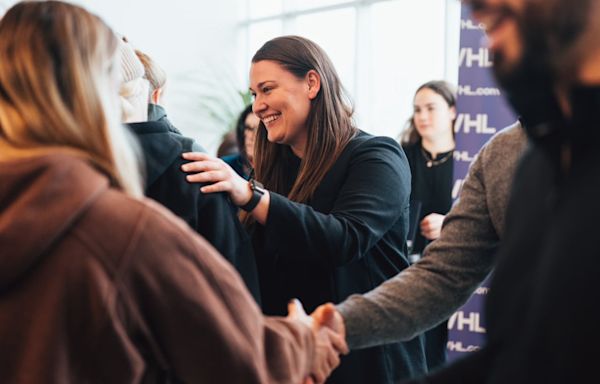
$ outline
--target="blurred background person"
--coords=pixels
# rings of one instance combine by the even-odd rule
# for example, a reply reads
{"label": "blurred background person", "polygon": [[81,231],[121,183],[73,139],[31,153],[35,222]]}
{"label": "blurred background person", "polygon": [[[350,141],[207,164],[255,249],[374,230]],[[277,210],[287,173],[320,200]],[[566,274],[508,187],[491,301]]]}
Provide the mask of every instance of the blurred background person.
{"label": "blurred background person", "polygon": [[237,140],[236,133],[232,131],[229,131],[222,135],[221,140],[216,152],[216,156],[220,158],[227,156],[235,155],[239,153],[239,149]]}
{"label": "blurred background person", "polygon": [[246,179],[249,179],[251,171],[253,168],[253,157],[256,134],[259,126],[260,120],[252,111],[252,105],[248,105],[241,113],[237,121],[236,128],[236,136],[238,149],[238,153],[231,155],[223,156],[222,159],[241,176]]}
{"label": "blurred background person", "polygon": [[428,242],[438,238],[444,217],[452,205],[453,163],[453,151],[455,146],[453,126],[457,115],[456,108],[456,94],[453,86],[446,81],[430,81],[420,86],[416,91],[413,102],[413,114],[407,123],[407,127],[401,136],[401,143],[408,159],[411,171],[411,202],[420,207],[419,226],[416,231],[412,252],[420,255]]}
{"label": "blurred background person", "polygon": [[[454,123],[457,115],[455,89],[450,83],[443,81],[430,81],[420,86],[415,93],[413,104],[413,114],[402,137],[402,145],[408,159],[411,171],[411,205],[417,210],[418,228],[414,229],[414,239],[411,252],[414,259],[418,259],[426,245],[440,236],[443,221],[452,204],[452,193],[453,177]],[[448,335],[447,323],[444,322],[438,326],[426,332],[426,351],[428,368],[431,370],[446,362],[446,347]]]}

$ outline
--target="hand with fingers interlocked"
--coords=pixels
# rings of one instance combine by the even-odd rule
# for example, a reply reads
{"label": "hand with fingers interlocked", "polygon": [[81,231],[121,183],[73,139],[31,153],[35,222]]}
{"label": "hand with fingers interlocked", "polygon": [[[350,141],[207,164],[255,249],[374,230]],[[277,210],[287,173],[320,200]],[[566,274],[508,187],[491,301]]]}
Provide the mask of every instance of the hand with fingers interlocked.
{"label": "hand with fingers interlocked", "polygon": [[441,214],[436,213],[432,213],[423,218],[423,219],[420,223],[420,227],[421,233],[426,239],[431,240],[435,240],[440,236],[444,218],[446,216]]}
{"label": "hand with fingers interlocked", "polygon": [[[315,352],[311,367],[311,371],[304,384],[313,383],[324,383],[327,378],[330,374],[340,363],[340,354],[347,354],[349,351],[345,339],[345,334],[342,321],[341,329],[338,322],[341,316],[336,312],[335,307],[331,304],[327,304],[320,306],[310,317],[306,314],[300,301],[294,299],[288,305],[288,318],[302,322],[311,328],[315,337]],[[336,314],[340,317],[339,319],[335,318]]]}

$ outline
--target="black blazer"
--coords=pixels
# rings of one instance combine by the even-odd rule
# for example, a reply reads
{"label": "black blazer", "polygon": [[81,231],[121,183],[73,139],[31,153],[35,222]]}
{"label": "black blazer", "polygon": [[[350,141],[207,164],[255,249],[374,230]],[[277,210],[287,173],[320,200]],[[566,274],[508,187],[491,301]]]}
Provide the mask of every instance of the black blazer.
{"label": "black blazer", "polygon": [[[308,311],[325,302],[340,302],[352,294],[367,292],[407,267],[406,240],[408,229],[410,184],[410,171],[404,152],[392,138],[375,137],[361,131],[347,146],[325,177],[308,204],[295,203],[276,193],[272,193],[266,226],[257,225],[253,234],[261,287],[263,307],[266,314],[281,315],[286,314],[286,304],[292,297],[300,298]],[[411,341],[355,351],[342,359],[342,363],[328,381],[334,383],[392,383],[403,377],[419,374],[425,371],[422,341],[418,338]],[[290,172],[289,189],[296,177],[300,162],[289,150],[289,166]]]}

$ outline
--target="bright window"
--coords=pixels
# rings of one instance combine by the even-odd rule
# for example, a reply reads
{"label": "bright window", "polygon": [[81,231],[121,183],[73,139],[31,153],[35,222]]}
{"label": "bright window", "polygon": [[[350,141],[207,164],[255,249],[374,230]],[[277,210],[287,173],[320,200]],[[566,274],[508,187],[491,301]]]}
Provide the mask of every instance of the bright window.
{"label": "bright window", "polygon": [[[314,41],[324,49],[333,63],[340,77],[342,82],[349,92],[353,94],[356,52],[355,41],[355,29],[356,17],[354,8],[342,8],[342,9],[303,15],[297,17],[295,24],[296,33]],[[331,28],[329,24],[331,20],[335,20],[335,28]]]}
{"label": "bright window", "polygon": [[253,1],[249,1],[248,6],[249,16],[254,19],[259,18],[266,17],[274,15],[278,15],[282,13],[283,9],[283,0],[257,0]]}
{"label": "bright window", "polygon": [[277,35],[294,34],[309,38],[321,46],[331,58],[346,89],[355,103],[357,124],[361,129],[375,134],[397,137],[411,113],[413,93],[420,84],[433,79],[443,79],[457,83],[457,67],[460,2],[456,0],[357,0],[353,1],[333,0],[239,0],[248,11],[239,24],[242,37],[242,57],[247,57],[238,67],[243,84],[247,84],[251,57],[264,42]]}
{"label": "bright window", "polygon": [[248,28],[248,48],[252,55],[267,41],[283,34],[283,25],[282,20],[277,19],[250,24]]}
{"label": "bright window", "polygon": [[414,91],[423,83],[435,79],[443,79],[445,67],[444,32],[444,11],[443,2],[438,0],[421,0],[411,2],[410,13],[406,8],[406,1],[391,1],[374,4],[371,11],[371,23],[372,27],[370,54],[368,53],[370,74],[369,100],[362,103],[367,109],[371,131],[380,134],[393,134],[400,131],[404,123],[411,116]]}
{"label": "bright window", "polygon": [[335,5],[343,3],[348,3],[348,0],[304,0],[300,1],[290,1],[292,9],[297,10],[308,10],[316,8],[320,8],[328,6]]}

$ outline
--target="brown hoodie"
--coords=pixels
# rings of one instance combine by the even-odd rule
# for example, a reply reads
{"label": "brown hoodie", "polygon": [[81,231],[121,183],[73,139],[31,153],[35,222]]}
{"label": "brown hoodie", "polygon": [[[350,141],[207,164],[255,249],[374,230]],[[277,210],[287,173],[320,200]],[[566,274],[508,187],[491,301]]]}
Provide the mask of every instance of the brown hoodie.
{"label": "brown hoodie", "polygon": [[54,154],[25,160],[0,162],[0,383],[117,383],[161,382],[226,383],[299,383],[307,375],[315,341],[308,327],[281,319],[263,317],[235,271],[211,246],[166,210],[148,200],[139,201],[109,187],[107,179],[83,161],[64,154]]}

